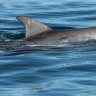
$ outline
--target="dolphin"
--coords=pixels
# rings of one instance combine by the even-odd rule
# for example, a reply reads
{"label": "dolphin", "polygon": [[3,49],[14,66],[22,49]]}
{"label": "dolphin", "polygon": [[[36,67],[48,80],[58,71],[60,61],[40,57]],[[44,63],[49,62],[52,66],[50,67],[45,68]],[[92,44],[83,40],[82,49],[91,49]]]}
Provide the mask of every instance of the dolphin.
{"label": "dolphin", "polygon": [[96,27],[85,28],[77,29],[66,30],[62,30],[58,31],[59,30],[54,30],[46,25],[38,21],[25,16],[17,16],[17,19],[24,25],[26,33],[25,31],[26,36],[25,34],[25,38],[24,40],[28,42],[32,42],[33,45],[55,45],[62,44],[68,42],[84,42],[90,40],[96,40]]}

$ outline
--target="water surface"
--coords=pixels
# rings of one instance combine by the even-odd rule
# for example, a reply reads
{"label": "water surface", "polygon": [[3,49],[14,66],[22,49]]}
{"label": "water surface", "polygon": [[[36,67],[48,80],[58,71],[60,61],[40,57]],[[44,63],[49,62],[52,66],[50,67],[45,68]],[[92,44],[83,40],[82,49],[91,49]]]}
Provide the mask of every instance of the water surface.
{"label": "water surface", "polygon": [[[0,0],[0,55],[0,96],[55,96],[96,96],[96,41],[92,41],[84,42],[76,44],[65,44],[65,46],[61,46],[55,47],[54,48],[46,46],[45,48],[44,46],[38,47],[27,47],[24,49],[18,49],[18,42],[16,46],[13,41],[16,39],[24,38],[25,34],[24,32],[24,28],[20,22],[16,20],[16,16],[22,15],[26,16],[30,16],[32,18],[36,19],[53,28],[58,30],[62,29],[79,28],[83,28],[96,26],[96,1],[94,0],[86,0],[88,1],[80,0],[9,0],[11,1],[5,0]],[[18,50],[13,50],[15,46]],[[13,42],[13,43],[8,43],[8,41]]]}

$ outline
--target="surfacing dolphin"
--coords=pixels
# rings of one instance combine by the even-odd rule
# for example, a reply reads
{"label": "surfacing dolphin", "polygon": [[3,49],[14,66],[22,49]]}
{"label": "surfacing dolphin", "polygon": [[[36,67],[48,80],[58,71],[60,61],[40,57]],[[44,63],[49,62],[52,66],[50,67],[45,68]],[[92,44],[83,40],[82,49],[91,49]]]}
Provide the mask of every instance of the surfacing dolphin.
{"label": "surfacing dolphin", "polygon": [[91,40],[95,40],[96,38],[96,27],[89,28],[75,29],[64,31],[58,31],[54,30],[51,28],[47,26],[46,25],[41,23],[36,20],[28,18],[29,17],[22,16],[18,16],[17,19],[23,23],[25,28],[26,32],[25,40],[29,42],[32,42],[33,45],[55,45],[62,44],[68,42],[81,42]]}

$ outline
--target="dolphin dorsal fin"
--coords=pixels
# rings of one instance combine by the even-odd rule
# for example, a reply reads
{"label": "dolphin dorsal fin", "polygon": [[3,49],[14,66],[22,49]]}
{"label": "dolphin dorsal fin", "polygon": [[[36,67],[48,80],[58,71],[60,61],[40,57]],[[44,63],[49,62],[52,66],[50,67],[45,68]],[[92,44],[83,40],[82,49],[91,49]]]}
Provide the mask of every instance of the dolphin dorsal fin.
{"label": "dolphin dorsal fin", "polygon": [[25,39],[32,38],[34,36],[47,31],[47,32],[53,29],[51,29],[51,28],[41,23],[36,20],[28,18],[29,17],[21,16],[17,16],[17,19],[23,23],[26,31],[26,35]]}

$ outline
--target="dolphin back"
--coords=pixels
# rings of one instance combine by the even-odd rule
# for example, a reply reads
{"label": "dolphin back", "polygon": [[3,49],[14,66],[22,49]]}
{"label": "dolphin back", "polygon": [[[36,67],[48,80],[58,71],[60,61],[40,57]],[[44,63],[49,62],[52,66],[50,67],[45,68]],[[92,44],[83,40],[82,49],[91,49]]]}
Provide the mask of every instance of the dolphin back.
{"label": "dolphin back", "polygon": [[17,16],[17,19],[22,22],[25,28],[26,34],[25,40],[26,39],[27,40],[39,34],[44,33],[48,31],[52,30],[52,29],[44,24],[43,24],[36,20],[32,19],[28,18],[30,17],[21,16]]}

